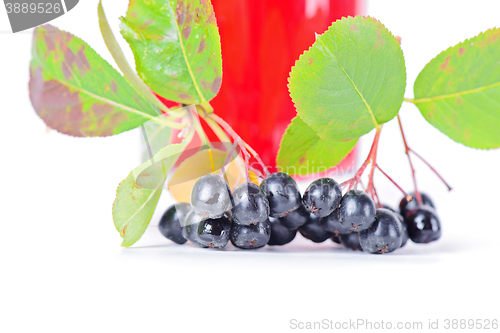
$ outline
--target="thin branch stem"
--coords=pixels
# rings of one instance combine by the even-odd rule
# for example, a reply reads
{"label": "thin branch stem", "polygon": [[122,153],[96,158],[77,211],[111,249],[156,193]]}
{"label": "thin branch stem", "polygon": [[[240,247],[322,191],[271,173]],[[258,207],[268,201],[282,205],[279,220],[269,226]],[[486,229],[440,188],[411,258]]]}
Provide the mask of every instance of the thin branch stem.
{"label": "thin branch stem", "polygon": [[406,139],[402,125],[401,119],[399,113],[398,113],[397,117],[405,148],[405,154],[407,155],[411,170],[414,186],[416,199],[419,206],[423,204],[423,201],[419,191],[418,190],[416,178],[415,173],[415,169],[414,169],[410,154],[409,153],[410,149],[407,143]]}
{"label": "thin branch stem", "polygon": [[408,195],[393,179],[386,173],[382,170],[378,164],[376,166],[379,171],[394,185],[406,196],[404,197],[408,197]]}
{"label": "thin branch stem", "polygon": [[[232,137],[233,137],[233,140],[240,140],[244,143],[240,145],[240,146],[243,152],[247,152],[248,154],[246,147],[248,147],[263,169],[266,174],[269,175],[269,173],[265,165],[256,152],[246,143],[242,140],[236,132],[232,129],[230,125],[217,115],[213,113],[212,113],[207,117],[212,119],[218,124]],[[249,161],[246,161],[246,165],[247,163]],[[247,174],[248,172],[248,167],[247,169]]]}
{"label": "thin branch stem", "polygon": [[238,142],[234,142],[233,146],[232,146],[226,159],[220,171],[219,176],[221,176],[222,177],[225,172],[225,170],[226,166],[230,163],[231,157],[233,153],[238,145]]}
{"label": "thin branch stem", "polygon": [[432,170],[436,175],[444,184],[448,189],[449,192],[450,190],[451,192],[452,188],[443,178],[426,160],[413,150],[410,148],[409,147],[409,151],[415,155],[418,158]]}
{"label": "thin branch stem", "polygon": [[376,133],[368,156],[364,162],[358,170],[353,178],[348,180],[344,182],[340,185],[342,188],[349,185],[348,190],[352,189],[352,188],[356,189],[360,181],[361,177],[370,163],[373,163],[372,168],[370,174],[369,184],[367,189],[367,193],[371,194],[374,198],[374,193],[371,189],[373,186],[373,175],[374,165],[376,165],[376,159],[378,147],[382,126],[379,126],[376,131]]}

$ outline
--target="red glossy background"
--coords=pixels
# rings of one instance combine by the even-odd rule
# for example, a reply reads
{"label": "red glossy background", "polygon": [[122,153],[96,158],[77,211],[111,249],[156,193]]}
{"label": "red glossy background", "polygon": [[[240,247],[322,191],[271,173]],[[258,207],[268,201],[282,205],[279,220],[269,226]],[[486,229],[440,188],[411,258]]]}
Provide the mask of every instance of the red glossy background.
{"label": "red glossy background", "polygon": [[[221,36],[223,65],[223,84],[217,97],[211,102],[216,113],[222,117],[235,129],[238,134],[256,150],[268,166],[275,166],[275,160],[281,137],[296,112],[287,90],[287,80],[291,68],[300,55],[315,41],[315,33],[321,34],[336,20],[343,16],[354,15],[357,1],[351,0],[212,0]],[[343,163],[352,164],[346,158]]]}

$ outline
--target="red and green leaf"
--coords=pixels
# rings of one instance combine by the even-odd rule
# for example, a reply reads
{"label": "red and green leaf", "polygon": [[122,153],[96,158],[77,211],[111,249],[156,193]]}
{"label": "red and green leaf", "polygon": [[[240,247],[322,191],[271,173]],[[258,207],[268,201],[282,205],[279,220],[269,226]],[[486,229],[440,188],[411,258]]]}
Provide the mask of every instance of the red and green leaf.
{"label": "red and green leaf", "polygon": [[159,151],[153,158],[135,169],[119,184],[115,201],[113,205],[113,220],[116,228],[123,239],[122,246],[129,247],[139,240],[145,231],[153,215],[163,188],[168,173],[178,159],[186,145],[184,144],[174,144],[167,146]]}
{"label": "red and green leaf", "polygon": [[411,100],[418,108],[427,121],[455,141],[474,148],[489,149],[500,147],[500,137],[499,133],[500,122],[500,29],[491,29],[444,51],[427,64],[415,81],[414,88],[415,99]]}
{"label": "red and green leaf", "polygon": [[144,82],[157,93],[166,99],[186,104],[193,104],[197,103],[207,105],[210,100],[218,94],[222,81],[222,63],[220,38],[213,8],[209,0],[167,0],[145,1],[131,0],[126,17],[122,18],[121,32],[130,45],[135,57],[137,71]]}
{"label": "red and green leaf", "polygon": [[45,25],[35,29],[32,51],[32,59],[30,69],[31,78],[29,84],[31,101],[36,112],[49,127],[65,134],[82,137],[91,136],[109,136],[132,129],[157,116],[158,110],[143,97],[110,65],[87,44],[82,40],[67,32],[62,31],[50,25]]}

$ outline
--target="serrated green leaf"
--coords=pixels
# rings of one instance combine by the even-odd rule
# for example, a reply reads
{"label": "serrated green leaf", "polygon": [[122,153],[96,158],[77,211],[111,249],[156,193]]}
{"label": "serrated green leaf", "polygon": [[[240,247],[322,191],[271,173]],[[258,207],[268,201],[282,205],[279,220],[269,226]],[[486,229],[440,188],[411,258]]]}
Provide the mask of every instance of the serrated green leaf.
{"label": "serrated green leaf", "polygon": [[60,30],[50,25],[45,25],[35,29],[33,40],[32,59],[30,69],[31,78],[29,83],[31,103],[37,113],[49,127],[62,133],[74,136],[107,136],[117,134],[137,127],[146,121],[154,118],[158,113],[157,109],[136,92],[125,79],[89,46],[85,42],[69,33]]}
{"label": "serrated green leaf", "polygon": [[488,149],[500,147],[500,137],[499,133],[500,121],[500,29],[492,29],[480,34],[476,37],[469,39],[450,48],[440,54],[427,65],[418,76],[414,86],[415,99],[411,101],[415,103],[427,121],[452,139],[467,146],[477,148]]}
{"label": "serrated green leaf", "polygon": [[130,45],[135,57],[137,71],[145,83],[157,93],[169,100],[175,101],[186,104],[205,104],[217,95],[222,82],[222,64],[220,38],[212,5],[209,0],[202,1],[196,0],[167,0],[145,1],[131,0],[126,18],[122,18],[121,32]]}
{"label": "serrated green leaf", "polygon": [[351,152],[358,139],[345,142],[335,141],[327,141],[320,138],[301,118],[296,116],[288,127],[282,139],[277,158],[277,166],[289,174],[296,175],[302,175],[313,174],[328,170],[336,165]]}
{"label": "serrated green leaf", "polygon": [[115,37],[110,27],[102,6],[102,0],[100,0],[98,6],[98,14],[100,30],[107,47],[116,63],[126,78],[136,90],[152,104],[160,109],[169,109],[164,105],[163,105],[144,82],[139,77],[136,72],[132,69],[126,59],[124,54]]}
{"label": "serrated green leaf", "polygon": [[292,69],[289,80],[289,90],[299,116],[323,139],[341,141],[356,139],[395,117],[401,106],[406,84],[406,70],[402,51],[395,37],[378,21],[369,17],[355,16],[336,21],[324,34],[320,35],[310,49],[302,54]]}
{"label": "serrated green leaf", "polygon": [[[113,220],[116,228],[123,239],[122,246],[129,247],[139,240],[148,226],[154,212],[160,196],[169,170],[175,163],[185,147],[185,144],[172,144],[162,149],[155,155],[153,159],[143,164],[132,171],[125,180],[121,182],[118,188],[116,197],[113,207]],[[161,168],[155,167],[161,164]]]}

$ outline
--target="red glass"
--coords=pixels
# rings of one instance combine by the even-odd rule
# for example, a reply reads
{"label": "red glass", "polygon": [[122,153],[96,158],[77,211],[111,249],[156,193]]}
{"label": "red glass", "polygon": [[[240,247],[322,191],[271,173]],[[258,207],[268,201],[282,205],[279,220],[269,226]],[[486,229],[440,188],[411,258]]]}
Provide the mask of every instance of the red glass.
{"label": "red glass", "polygon": [[[268,166],[275,166],[275,160],[281,138],[283,134],[296,112],[287,89],[287,80],[291,68],[300,55],[315,41],[315,33],[322,33],[336,20],[344,16],[354,16],[361,0],[212,0],[221,36],[223,65],[223,84],[217,97],[211,102],[216,113],[226,120],[236,131],[239,135],[257,151]],[[341,164],[352,165],[355,154],[351,154]]]}

